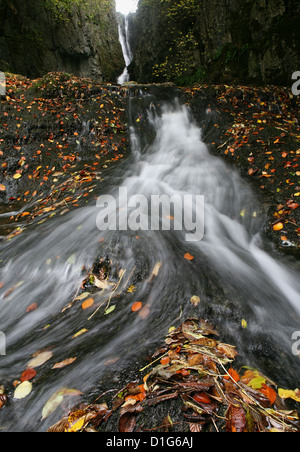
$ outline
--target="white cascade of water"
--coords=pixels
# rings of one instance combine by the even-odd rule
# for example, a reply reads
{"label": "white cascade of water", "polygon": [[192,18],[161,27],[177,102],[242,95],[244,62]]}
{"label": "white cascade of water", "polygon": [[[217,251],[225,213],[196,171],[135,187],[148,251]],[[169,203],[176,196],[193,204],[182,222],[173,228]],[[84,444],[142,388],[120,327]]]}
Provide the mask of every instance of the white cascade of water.
{"label": "white cascade of water", "polygon": [[125,62],[125,67],[123,72],[117,81],[121,85],[129,81],[130,78],[128,68],[133,59],[133,55],[131,50],[129,36],[130,38],[129,31],[129,19],[128,15],[118,15],[118,19],[119,39],[121,45],[124,58]]}

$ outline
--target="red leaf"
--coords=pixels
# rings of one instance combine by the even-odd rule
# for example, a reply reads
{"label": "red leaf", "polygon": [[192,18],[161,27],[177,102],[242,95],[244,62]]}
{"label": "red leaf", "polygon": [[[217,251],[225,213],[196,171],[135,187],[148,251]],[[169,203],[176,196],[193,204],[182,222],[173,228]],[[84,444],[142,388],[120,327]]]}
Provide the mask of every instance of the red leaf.
{"label": "red leaf", "polygon": [[198,393],[193,396],[194,400],[197,402],[205,404],[209,404],[211,403],[211,399],[210,398],[206,393],[202,392],[203,393]]}
{"label": "red leaf", "polygon": [[25,370],[22,375],[20,379],[21,382],[23,383],[23,382],[32,380],[36,375],[37,373],[34,369],[30,368],[26,370]]}

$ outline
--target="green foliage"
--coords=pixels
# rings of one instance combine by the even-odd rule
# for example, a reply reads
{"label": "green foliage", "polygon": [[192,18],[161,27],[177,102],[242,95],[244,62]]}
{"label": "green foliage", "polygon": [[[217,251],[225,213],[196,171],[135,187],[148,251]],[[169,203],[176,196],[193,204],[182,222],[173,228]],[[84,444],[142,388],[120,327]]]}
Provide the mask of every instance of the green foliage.
{"label": "green foliage", "polygon": [[175,20],[178,22],[184,23],[188,22],[193,23],[197,14],[200,13],[200,4],[199,0],[162,0],[162,3],[166,5],[168,9],[167,15],[171,20]]}
{"label": "green foliage", "polygon": [[53,15],[56,21],[65,21],[69,20],[69,15],[74,7],[80,7],[85,13],[91,19],[95,14],[100,12],[103,14],[108,13],[114,5],[113,0],[99,0],[95,1],[89,0],[45,0],[45,6]]}
{"label": "green foliage", "polygon": [[194,73],[184,75],[184,74],[175,81],[177,85],[182,86],[189,86],[197,84],[202,83],[205,81],[207,75],[205,70],[203,67],[199,67]]}
{"label": "green foliage", "polygon": [[67,16],[71,11],[73,5],[77,5],[83,1],[79,0],[46,0],[45,5],[47,9],[51,12],[56,20],[67,20]]}
{"label": "green foliage", "polygon": [[153,68],[153,75],[158,82],[174,82],[180,85],[187,85],[203,81],[205,74],[204,70],[199,66],[200,56],[199,45],[196,33],[196,25],[198,14],[200,11],[200,4],[199,0],[160,0],[162,14],[167,22],[168,36],[167,50],[163,61],[157,64]]}
{"label": "green foliage", "polygon": [[167,55],[164,62],[156,65],[153,69],[153,75],[160,81],[172,81],[181,84],[185,80],[189,79],[195,68],[191,64],[193,61],[193,56],[196,51],[198,45],[191,31],[186,34],[180,32],[176,35]]}

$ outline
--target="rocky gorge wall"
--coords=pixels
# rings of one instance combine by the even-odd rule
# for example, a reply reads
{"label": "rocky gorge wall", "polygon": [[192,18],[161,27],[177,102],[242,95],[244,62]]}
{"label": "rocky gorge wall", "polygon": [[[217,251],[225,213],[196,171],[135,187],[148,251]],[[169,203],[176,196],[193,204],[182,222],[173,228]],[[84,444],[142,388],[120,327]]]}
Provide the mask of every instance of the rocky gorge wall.
{"label": "rocky gorge wall", "polygon": [[214,83],[227,82],[290,85],[292,73],[300,69],[300,38],[299,31],[300,3],[296,0],[191,0],[187,2],[182,0],[140,0],[138,12],[134,21],[135,47],[135,58],[131,68],[132,78],[140,82],[171,81],[177,84],[191,84],[196,82],[209,81]]}
{"label": "rocky gorge wall", "polygon": [[114,0],[34,0],[0,0],[0,71],[7,71],[31,77],[37,77],[53,71],[64,71],[82,77],[91,77],[104,82],[115,81],[118,75],[123,71],[124,61],[118,37],[118,27]]}

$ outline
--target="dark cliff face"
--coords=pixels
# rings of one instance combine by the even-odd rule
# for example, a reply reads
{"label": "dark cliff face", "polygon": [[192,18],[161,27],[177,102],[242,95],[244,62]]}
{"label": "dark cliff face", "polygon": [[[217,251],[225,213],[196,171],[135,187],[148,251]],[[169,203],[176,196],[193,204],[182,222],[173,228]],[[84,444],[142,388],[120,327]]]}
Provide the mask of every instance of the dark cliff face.
{"label": "dark cliff face", "polygon": [[120,44],[118,38],[118,28],[114,0],[80,0],[72,2],[57,2],[67,5],[63,8],[52,0],[0,0],[0,70],[13,72],[31,77],[37,77],[51,71],[65,71],[81,77],[91,77],[101,81],[115,81],[118,75],[123,71],[124,61]]}
{"label": "dark cliff face", "polygon": [[191,0],[189,7],[185,10],[175,6],[181,3],[177,0],[141,0],[135,21],[135,30],[136,42],[135,59],[131,68],[132,78],[142,82],[163,81],[172,81],[179,84],[185,84],[206,81],[217,83],[228,82],[290,85],[292,74],[300,68],[300,37],[299,33],[300,3],[296,0]]}

